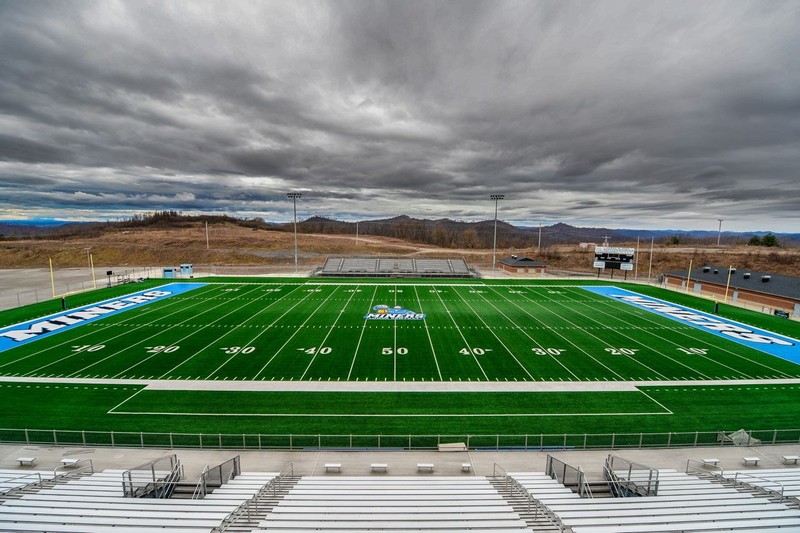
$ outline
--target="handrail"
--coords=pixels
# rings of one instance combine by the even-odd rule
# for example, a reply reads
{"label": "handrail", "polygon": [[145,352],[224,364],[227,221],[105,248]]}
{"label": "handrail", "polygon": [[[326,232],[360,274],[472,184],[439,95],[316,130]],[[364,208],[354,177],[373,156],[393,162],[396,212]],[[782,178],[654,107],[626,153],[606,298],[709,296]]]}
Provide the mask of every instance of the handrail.
{"label": "handrail", "polygon": [[[183,475],[183,466],[174,454],[170,454],[122,472],[123,493],[125,497],[140,497],[153,493],[160,498],[168,498]],[[156,474],[156,466],[163,461],[169,461],[169,472],[160,479]],[[144,477],[134,480],[133,472],[139,472],[146,476],[150,475],[148,480]]]}
{"label": "handrail", "polygon": [[[733,482],[736,484],[741,484],[757,490],[761,490],[769,493],[779,495],[780,497],[780,501],[783,502],[785,498],[785,486],[780,482],[763,478],[748,473],[738,472],[734,475]],[[747,481],[740,481],[739,476],[750,478],[754,480],[765,482],[769,484],[774,484],[779,486],[780,490],[779,492],[759,484],[748,483]]]}
{"label": "handrail", "polygon": [[16,486],[5,489],[0,490],[0,495],[2,495],[15,490],[21,489],[35,485],[38,485],[41,489],[44,480],[40,472],[31,472],[18,477],[5,480],[10,483],[11,483],[23,480],[27,478],[34,478],[34,480],[30,482],[23,485]]}
{"label": "handrail", "polygon": [[197,484],[193,493],[191,499],[200,499],[204,498],[207,494],[207,479],[209,467],[210,465],[206,464],[201,474]]}
{"label": "handrail", "polygon": [[[94,474],[94,470],[93,463],[92,459],[88,458],[83,458],[73,465],[62,465],[58,466],[53,470],[54,478],[62,476],[69,476],[88,469],[90,474]],[[88,461],[89,465],[78,466],[82,461]],[[59,475],[59,471],[64,472]]]}
{"label": "handrail", "polygon": [[225,531],[230,527],[242,516],[247,515],[249,520],[251,512],[258,513],[259,501],[272,490],[273,498],[278,491],[282,490],[283,482],[286,477],[294,477],[293,463],[288,463],[276,476],[259,489],[257,493],[249,499],[244,502],[235,509],[226,517],[221,521],[220,525],[211,529],[212,533],[221,533]]}
{"label": "handrail", "polygon": [[578,495],[583,498],[593,498],[593,496],[590,485],[582,468],[583,467],[578,466],[579,476],[579,480]]}
{"label": "handrail", "polygon": [[[646,496],[657,495],[659,483],[659,473],[657,469],[641,464],[633,462],[614,454],[609,454],[605,462],[603,472],[605,479],[614,483],[628,492],[641,496]],[[633,470],[649,472],[646,480],[634,480],[632,474]],[[620,476],[617,469],[614,464],[617,460],[622,462],[627,471],[627,477]],[[629,494],[617,494],[616,496],[625,495]]]}
{"label": "handrail", "polygon": [[564,524],[561,518],[544,503],[534,497],[520,482],[510,475],[503,476],[506,484],[510,486],[509,492],[512,498],[516,497],[515,490],[523,498],[527,501],[528,507],[527,511],[530,516],[533,507],[533,514],[534,520],[538,520],[540,513],[555,527],[562,533],[570,533],[573,531],[571,527]]}

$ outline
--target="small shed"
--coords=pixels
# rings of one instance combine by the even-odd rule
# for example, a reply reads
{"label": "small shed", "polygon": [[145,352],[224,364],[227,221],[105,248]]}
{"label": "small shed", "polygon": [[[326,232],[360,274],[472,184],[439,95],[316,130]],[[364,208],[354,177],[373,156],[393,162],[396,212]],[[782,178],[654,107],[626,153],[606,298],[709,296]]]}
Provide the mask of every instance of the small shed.
{"label": "small shed", "polygon": [[191,264],[181,264],[180,267],[180,274],[183,275],[189,275],[193,274],[193,265]]}
{"label": "small shed", "polygon": [[177,278],[178,269],[175,267],[167,267],[163,268],[163,278],[167,279],[176,278]]}
{"label": "small shed", "polygon": [[500,268],[507,272],[514,273],[543,274],[546,266],[544,263],[525,257],[512,256],[511,257],[502,259],[499,262]]}

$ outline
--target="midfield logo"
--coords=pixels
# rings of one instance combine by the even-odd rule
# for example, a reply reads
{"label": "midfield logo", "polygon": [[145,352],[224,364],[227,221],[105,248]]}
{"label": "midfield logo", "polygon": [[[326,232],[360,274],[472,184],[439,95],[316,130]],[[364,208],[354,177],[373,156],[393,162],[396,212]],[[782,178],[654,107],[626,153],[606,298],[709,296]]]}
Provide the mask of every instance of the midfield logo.
{"label": "midfield logo", "polygon": [[397,306],[391,308],[386,305],[377,305],[373,307],[373,312],[365,315],[364,318],[368,320],[422,320],[425,318],[426,314],[413,311]]}

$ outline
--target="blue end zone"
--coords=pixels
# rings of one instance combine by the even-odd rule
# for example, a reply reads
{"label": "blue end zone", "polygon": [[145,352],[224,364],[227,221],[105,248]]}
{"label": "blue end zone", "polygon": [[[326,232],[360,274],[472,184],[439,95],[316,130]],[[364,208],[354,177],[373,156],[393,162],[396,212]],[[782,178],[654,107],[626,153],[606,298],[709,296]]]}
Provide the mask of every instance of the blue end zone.
{"label": "blue end zone", "polygon": [[46,317],[18,324],[0,329],[0,352],[64,331],[137,307],[204,286],[204,283],[172,283],[157,288],[141,291],[124,296],[54,314]]}
{"label": "blue end zone", "polygon": [[582,289],[614,299],[660,315],[718,336],[795,363],[800,365],[800,341],[744,324],[647,296],[623,289],[609,286],[583,286]]}

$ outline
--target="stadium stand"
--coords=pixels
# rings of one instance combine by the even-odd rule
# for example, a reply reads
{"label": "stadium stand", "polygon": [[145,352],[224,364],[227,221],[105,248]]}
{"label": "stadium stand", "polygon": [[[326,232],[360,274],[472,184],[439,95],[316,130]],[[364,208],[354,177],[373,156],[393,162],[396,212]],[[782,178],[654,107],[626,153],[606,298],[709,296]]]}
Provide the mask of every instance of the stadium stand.
{"label": "stadium stand", "polygon": [[800,505],[800,469],[795,468],[768,469],[764,468],[759,470],[725,471],[718,476],[737,486],[742,486],[752,488],[776,496],[782,500],[793,499]]}
{"label": "stadium stand", "polygon": [[[112,531],[162,532],[166,531],[183,532],[209,531],[218,526],[238,508],[256,494],[275,477],[276,473],[243,473],[223,484],[203,499],[165,499],[124,497],[123,470],[109,469],[101,472],[77,477],[51,487],[19,494],[14,498],[6,498],[0,506],[0,531],[81,531],[89,533]],[[159,475],[167,475],[170,471],[161,471]]]}
{"label": "stadium stand", "polygon": [[318,270],[315,274],[319,276],[336,277],[428,277],[451,278],[469,278],[478,276],[467,265],[463,259],[419,259],[397,258],[328,258],[322,268]]}
{"label": "stadium stand", "polygon": [[413,476],[375,477],[331,477],[306,476],[298,482],[259,525],[261,529],[269,531],[378,531],[387,532],[400,531],[467,531],[474,533],[492,532],[497,533],[530,531],[526,524],[488,480],[481,477],[425,477]]}

